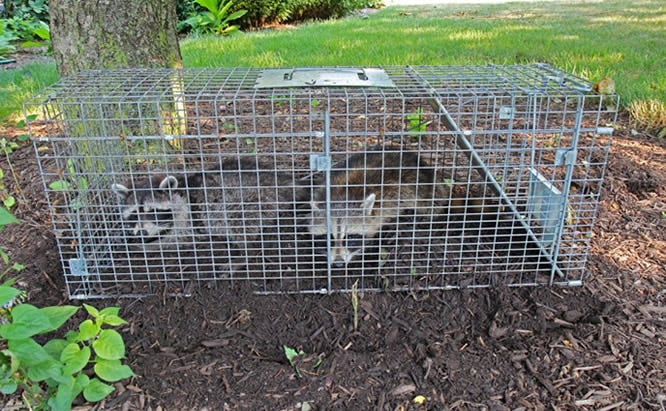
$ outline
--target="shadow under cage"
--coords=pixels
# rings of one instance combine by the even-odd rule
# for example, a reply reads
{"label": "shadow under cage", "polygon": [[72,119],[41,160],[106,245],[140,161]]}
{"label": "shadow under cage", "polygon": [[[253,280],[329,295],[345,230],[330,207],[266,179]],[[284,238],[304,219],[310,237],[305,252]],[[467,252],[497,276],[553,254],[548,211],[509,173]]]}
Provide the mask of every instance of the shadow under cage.
{"label": "shadow under cage", "polygon": [[334,67],[270,69],[238,68],[165,70],[155,69],[92,71],[65,78],[25,103],[25,112],[41,114],[28,124],[43,179],[70,298],[147,295],[153,293],[188,294],[193,287],[209,284],[244,285],[258,292],[325,292],[359,290],[418,290],[492,286],[581,285],[618,106],[618,96],[596,94],[588,81],[543,64],[506,66]]}

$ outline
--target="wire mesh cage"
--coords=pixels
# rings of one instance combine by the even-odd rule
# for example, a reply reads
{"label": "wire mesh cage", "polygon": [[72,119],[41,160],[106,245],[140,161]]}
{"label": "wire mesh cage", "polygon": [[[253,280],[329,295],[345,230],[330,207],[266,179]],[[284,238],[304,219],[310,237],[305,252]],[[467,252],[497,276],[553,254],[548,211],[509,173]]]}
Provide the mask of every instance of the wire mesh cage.
{"label": "wire mesh cage", "polygon": [[383,67],[371,68],[332,67],[275,69],[217,69],[88,71],[62,80],[24,104],[26,113],[42,114],[28,124],[43,179],[70,298],[188,292],[200,284],[245,284],[258,292],[322,292],[358,290],[409,290],[471,287],[582,284],[584,271],[618,104],[617,96],[596,94],[588,81],[543,64],[522,66]]}

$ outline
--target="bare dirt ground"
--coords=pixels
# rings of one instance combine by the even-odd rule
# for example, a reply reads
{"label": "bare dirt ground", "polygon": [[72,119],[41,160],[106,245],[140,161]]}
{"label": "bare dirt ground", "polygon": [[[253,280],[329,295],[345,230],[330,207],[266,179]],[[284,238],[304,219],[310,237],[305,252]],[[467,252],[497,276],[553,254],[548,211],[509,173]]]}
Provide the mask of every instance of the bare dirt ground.
{"label": "bare dirt ground", "polygon": [[[421,293],[367,293],[361,296],[359,329],[353,329],[349,294],[260,296],[238,287],[233,293],[202,287],[189,298],[161,297],[90,301],[95,306],[119,305],[128,325],[120,328],[127,345],[127,359],[137,376],[116,386],[116,390],[104,403],[80,409],[129,410],[240,409],[263,410],[423,410],[427,409],[522,410],[599,410],[666,410],[666,142],[632,129],[627,118],[621,118],[615,135],[588,265],[589,274],[581,288],[503,288]],[[14,211],[22,223],[4,228],[2,241],[12,260],[26,264],[17,284],[28,291],[28,300],[39,306],[68,303],[64,292],[63,275],[33,148],[27,144],[0,160],[8,189],[19,201]],[[285,356],[283,345],[304,351],[297,359],[300,377]],[[0,403],[11,409],[5,397]],[[8,172],[10,161],[16,175]],[[413,401],[423,395],[423,404]]]}

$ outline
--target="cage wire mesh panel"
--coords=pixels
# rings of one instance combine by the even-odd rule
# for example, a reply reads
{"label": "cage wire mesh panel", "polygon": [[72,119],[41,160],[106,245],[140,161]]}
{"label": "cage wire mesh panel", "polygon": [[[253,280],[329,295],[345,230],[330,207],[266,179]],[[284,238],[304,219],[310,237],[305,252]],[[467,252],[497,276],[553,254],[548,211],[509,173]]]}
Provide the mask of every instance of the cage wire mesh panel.
{"label": "cage wire mesh panel", "polygon": [[46,190],[70,298],[185,292],[200,284],[244,284],[259,292],[321,292],[341,290],[391,290],[555,284],[574,285],[582,281],[617,109],[617,97],[594,94],[589,82],[543,64],[523,66],[382,67],[370,68],[217,69],[92,71],[65,78],[25,104],[26,113],[39,112],[42,118],[28,122]]}

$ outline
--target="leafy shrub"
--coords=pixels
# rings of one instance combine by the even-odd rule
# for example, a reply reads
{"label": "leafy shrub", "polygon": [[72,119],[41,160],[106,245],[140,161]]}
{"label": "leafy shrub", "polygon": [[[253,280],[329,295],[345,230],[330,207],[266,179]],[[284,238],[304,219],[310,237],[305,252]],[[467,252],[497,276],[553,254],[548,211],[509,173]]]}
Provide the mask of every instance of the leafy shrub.
{"label": "leafy shrub", "polygon": [[132,370],[120,361],[125,357],[125,346],[121,335],[112,328],[126,323],[118,316],[119,308],[110,307],[100,310],[85,304],[85,309],[92,318],[79,323],[78,331],[70,331],[65,335],[65,339],[55,338],[41,345],[32,338],[37,335],[43,335],[57,330],[78,311],[80,307],[70,306],[56,306],[41,308],[21,303],[26,296],[12,286],[10,281],[0,285],[0,305],[5,309],[0,314],[0,320],[5,323],[0,326],[0,346],[4,348],[0,353],[0,393],[12,394],[22,387],[22,397],[29,409],[71,410],[72,403],[81,393],[88,402],[100,401],[115,390],[110,383],[134,376]]}
{"label": "leafy shrub", "polygon": [[[295,22],[312,19],[324,19],[341,17],[364,7],[377,7],[383,5],[383,0],[236,0],[230,10],[232,12],[243,10],[247,11],[237,22],[241,28],[261,27],[270,24],[288,22]],[[196,4],[196,0],[178,0],[179,19],[183,20],[186,16],[190,16],[202,9]]]}
{"label": "leafy shrub", "polygon": [[[28,43],[23,46],[32,46],[37,44],[32,43],[33,40],[50,40],[50,33],[48,24],[40,20],[28,19],[23,19],[16,17],[8,19],[0,19],[0,34],[5,33],[13,38],[9,41],[14,41],[23,40]],[[36,45],[45,45],[45,43],[40,43]]]}
{"label": "leafy shrub", "polygon": [[179,23],[179,30],[183,30],[185,26],[190,26],[194,32],[201,33],[213,32],[217,34],[226,35],[230,34],[238,30],[239,27],[230,23],[245,15],[246,10],[237,10],[230,14],[230,9],[233,4],[233,0],[193,0],[200,6],[206,9],[193,15],[189,18]]}
{"label": "leafy shrub", "polygon": [[12,42],[16,41],[17,37],[13,33],[6,30],[4,24],[0,24],[0,58],[3,58],[4,54],[7,54],[15,51],[15,46],[12,45]]}
{"label": "leafy shrub", "polygon": [[48,0],[4,0],[4,4],[6,9],[7,15],[21,20],[39,21],[48,22],[49,16]]}

